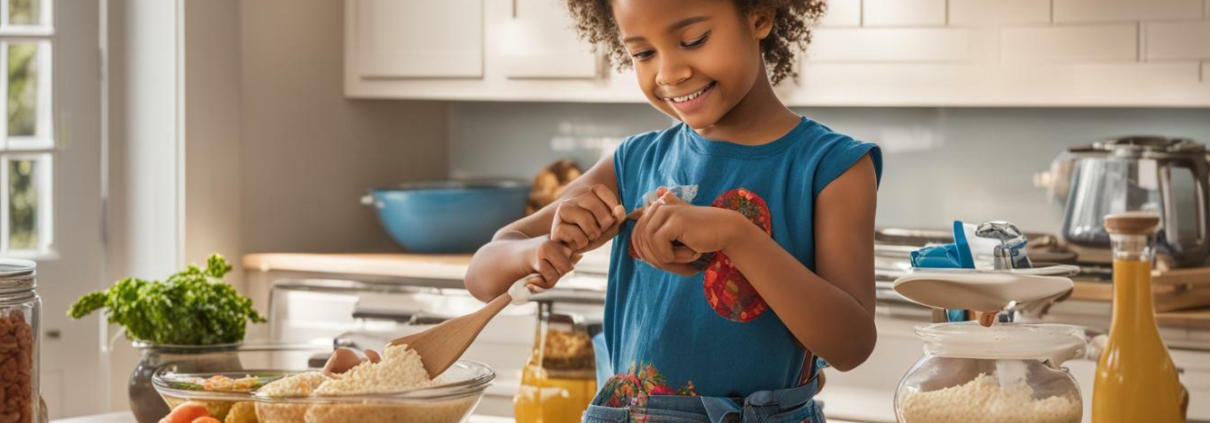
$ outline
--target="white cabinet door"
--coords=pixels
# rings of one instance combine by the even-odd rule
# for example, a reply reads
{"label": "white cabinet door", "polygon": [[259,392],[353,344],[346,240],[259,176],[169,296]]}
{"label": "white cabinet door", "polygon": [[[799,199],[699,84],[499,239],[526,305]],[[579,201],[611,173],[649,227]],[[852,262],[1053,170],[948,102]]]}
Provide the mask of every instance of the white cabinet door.
{"label": "white cabinet door", "polygon": [[451,0],[429,1],[407,0],[350,0],[352,42],[346,45],[356,64],[357,76],[361,78],[481,78],[483,74],[483,31],[484,25],[483,0]]}
{"label": "white cabinet door", "polygon": [[599,55],[593,53],[590,45],[579,40],[561,0],[513,0],[513,17],[502,26],[503,30],[496,48],[500,55],[504,73],[510,79],[543,78],[596,79],[599,75]]}

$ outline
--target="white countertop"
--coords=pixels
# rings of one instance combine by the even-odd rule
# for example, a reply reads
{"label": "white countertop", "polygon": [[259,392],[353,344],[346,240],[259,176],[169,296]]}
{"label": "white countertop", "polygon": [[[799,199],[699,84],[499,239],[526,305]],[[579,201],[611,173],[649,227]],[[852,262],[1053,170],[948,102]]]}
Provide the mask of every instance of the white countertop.
{"label": "white countertop", "polygon": [[[55,420],[50,423],[135,423],[134,417],[128,412],[117,412],[113,413],[101,414],[65,419]],[[472,415],[468,423],[515,423],[514,419],[508,418],[489,416]],[[849,421],[828,419],[831,423],[858,423]]]}
{"label": "white countertop", "polygon": [[[50,423],[136,423],[133,415],[127,410],[122,412],[118,412],[77,417],[73,418],[55,420]],[[486,416],[472,415],[468,423],[515,423],[514,419],[508,418]]]}

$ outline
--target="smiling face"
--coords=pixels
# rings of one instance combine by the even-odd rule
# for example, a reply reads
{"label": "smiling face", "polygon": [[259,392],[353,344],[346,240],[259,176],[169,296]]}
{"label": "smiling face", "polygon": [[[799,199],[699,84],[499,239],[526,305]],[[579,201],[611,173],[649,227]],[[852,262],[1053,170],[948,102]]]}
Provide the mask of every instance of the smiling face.
{"label": "smiling face", "polygon": [[772,24],[768,15],[759,13],[741,14],[732,0],[613,0],[612,8],[623,43],[633,62],[641,88],[648,99],[656,108],[696,129],[711,127],[743,100],[758,82],[768,84],[760,53],[760,40],[768,36]]}

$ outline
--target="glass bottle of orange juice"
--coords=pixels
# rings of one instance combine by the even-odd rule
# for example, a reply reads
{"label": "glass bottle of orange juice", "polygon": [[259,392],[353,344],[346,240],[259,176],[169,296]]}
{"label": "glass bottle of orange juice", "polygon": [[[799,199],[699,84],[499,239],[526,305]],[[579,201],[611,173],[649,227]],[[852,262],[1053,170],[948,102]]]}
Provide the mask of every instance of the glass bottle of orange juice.
{"label": "glass bottle of orange juice", "polygon": [[538,321],[534,350],[522,372],[521,384],[514,400],[514,417],[518,423],[579,423],[582,419],[582,413],[588,406],[596,392],[595,363],[591,340],[585,327],[575,316],[553,313],[551,302],[539,302]]}
{"label": "glass bottle of orange juice", "polygon": [[1107,343],[1097,365],[1092,402],[1092,422],[1097,423],[1138,422],[1185,422],[1183,403],[1185,393],[1179,381],[1176,368],[1159,332],[1154,311],[1151,287],[1151,274],[1153,250],[1151,237],[1158,231],[1160,216],[1149,213],[1133,212],[1107,216],[1104,221],[1113,245],[1113,306],[1111,326]]}

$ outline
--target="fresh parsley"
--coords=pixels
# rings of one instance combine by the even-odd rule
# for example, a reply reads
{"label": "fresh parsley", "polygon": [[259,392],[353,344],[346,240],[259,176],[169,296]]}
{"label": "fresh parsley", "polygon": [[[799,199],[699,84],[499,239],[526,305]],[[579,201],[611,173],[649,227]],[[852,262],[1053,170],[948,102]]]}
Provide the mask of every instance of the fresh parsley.
{"label": "fresh parsley", "polygon": [[264,323],[265,319],[256,312],[250,299],[241,295],[232,287],[220,280],[232,269],[222,256],[216,254],[209,257],[205,270],[193,264],[183,271],[173,275],[164,281],[150,281],[134,278],[122,279],[106,290],[89,293],[78,300],[67,313],[72,319],[79,319],[105,307],[109,323],[125,327],[128,338],[163,345],[208,345],[234,343],[243,341],[247,322]]}

